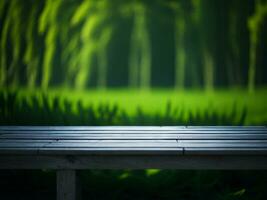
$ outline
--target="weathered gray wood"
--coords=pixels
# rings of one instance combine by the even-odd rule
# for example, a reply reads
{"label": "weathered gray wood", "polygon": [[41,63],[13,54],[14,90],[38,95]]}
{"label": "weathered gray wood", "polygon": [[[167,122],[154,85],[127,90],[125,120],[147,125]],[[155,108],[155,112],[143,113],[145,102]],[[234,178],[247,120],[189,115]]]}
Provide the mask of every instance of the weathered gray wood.
{"label": "weathered gray wood", "polygon": [[[0,135],[1,140],[2,139],[12,139],[14,138],[19,140],[20,139],[27,139],[29,138],[33,140],[36,139],[130,139],[141,140],[145,139],[149,140],[158,139],[178,139],[178,134],[167,134],[169,133],[163,134],[134,134],[130,133],[120,134],[115,133],[113,134],[97,134],[99,133],[88,134],[82,133],[84,134],[76,133],[72,134],[66,133],[59,133],[55,134],[51,133],[43,133],[41,134],[29,133],[27,134],[6,134]],[[263,135],[263,137],[267,135],[261,134]],[[258,136],[261,137],[261,135]]]}
{"label": "weathered gray wood", "polygon": [[172,169],[261,169],[267,169],[267,128],[263,126],[259,127],[208,127],[204,126],[194,127],[155,127],[157,126],[145,127],[138,126],[130,127],[103,127],[47,126],[0,126],[0,169],[57,169],[57,200],[72,200],[77,199],[76,175],[75,170],[80,169],[142,169],[149,168]]}
{"label": "weathered gray wood", "polygon": [[54,134],[49,132],[50,133],[35,134],[37,133],[16,133],[8,134],[8,133],[0,135],[0,143],[2,139],[16,139],[17,141],[26,139],[37,140],[53,140],[57,139],[72,140],[82,140],[80,139],[89,140],[96,140],[100,139],[111,140],[111,139],[118,140],[170,140],[181,139],[181,140],[185,139],[190,140],[190,139],[195,140],[214,140],[218,139],[223,140],[242,140],[240,139],[255,140],[263,139],[267,140],[267,134],[265,133],[257,134],[259,133],[244,133],[246,134],[241,133],[237,134],[223,133],[218,134],[218,133],[211,134],[203,133],[196,134],[186,133],[175,133],[171,134],[167,133],[159,134],[153,134],[149,133],[139,134],[128,133],[122,134],[115,133],[111,134],[85,133],[58,133]]}
{"label": "weathered gray wood", "polygon": [[112,131],[117,130],[127,130],[125,131],[131,130],[135,131],[136,130],[143,130],[147,131],[152,130],[152,131],[165,130],[225,130],[261,130],[267,127],[265,126],[2,126],[1,125],[0,130],[30,130],[34,131],[34,130],[38,131],[43,130],[57,130],[61,131],[63,130],[74,131],[76,130],[81,131],[86,130],[84,131],[93,130],[97,131],[110,130]]}
{"label": "weathered gray wood", "polygon": [[183,126],[2,126],[1,125],[0,130],[81,130],[98,130],[96,131],[103,130],[173,130],[184,129],[187,127]]}
{"label": "weathered gray wood", "polygon": [[[183,160],[189,156],[200,156],[194,158],[206,160],[209,155],[209,164],[213,156],[215,160],[217,156],[233,156],[233,158],[247,160],[244,158],[249,157],[248,163],[252,160],[251,156],[267,156],[267,127],[208,127],[204,126],[194,127],[116,127],[95,127],[53,126],[55,127],[38,126],[34,127],[30,126],[0,126],[0,159],[4,159],[7,162],[0,162],[0,168],[11,167],[13,163],[5,159],[11,158],[19,158],[32,156],[32,162],[24,160],[29,168],[35,164],[37,158],[43,159],[47,156],[51,157],[54,156],[56,160],[62,160],[62,156],[67,158],[80,157],[84,160],[93,158],[92,162],[97,158],[93,156],[98,156],[108,160],[110,156],[116,159],[123,157],[130,159],[135,163],[139,163],[141,168],[147,165],[141,163],[142,158],[146,158],[145,163],[150,157],[154,158],[152,163],[156,164],[153,168],[158,166],[154,161],[170,157],[175,160]],[[90,162],[89,168],[95,164]],[[255,165],[263,162],[258,160]],[[122,168],[127,163],[121,163]],[[104,167],[109,166],[103,163]],[[23,167],[23,158],[21,161]],[[169,160],[167,163],[172,164]],[[156,159],[157,155],[160,158]]]}
{"label": "weathered gray wood", "polygon": [[74,170],[58,170],[57,173],[57,200],[76,200],[77,195],[76,188],[76,171]]}
{"label": "weathered gray wood", "polygon": [[30,130],[32,129],[26,130],[18,130],[20,129],[12,130],[1,130],[0,128],[0,133],[1,135],[6,134],[33,134],[31,133],[37,134],[35,133],[43,134],[47,133],[56,134],[180,134],[184,133],[189,134],[247,134],[245,133],[254,134],[259,134],[266,133],[266,128],[256,129],[224,129],[226,130],[221,129],[215,130],[217,129],[187,129],[167,130],[163,129],[153,130],[135,130],[131,129],[127,130],[123,129],[117,129],[119,128],[112,130],[71,130],[66,129],[58,130]]}
{"label": "weathered gray wood", "polygon": [[[63,147],[59,148],[43,148],[39,149],[27,147],[28,148],[6,148],[0,149],[1,152],[0,159],[2,155],[56,155],[65,155],[69,156],[78,155],[89,155],[87,156],[94,155],[159,155],[157,156],[164,155],[182,155],[183,153],[183,148],[152,148],[154,147],[148,148],[149,147],[143,148],[67,148]],[[0,167],[1,169],[1,165],[4,163],[0,163]]]}
{"label": "weathered gray wood", "polygon": [[242,147],[238,147],[230,148],[232,147],[224,148],[226,147],[221,147],[215,146],[217,147],[204,147],[206,148],[200,147],[185,147],[184,150],[184,155],[205,155],[215,155],[213,156],[220,155],[241,155],[245,156],[254,155],[267,155],[267,148],[265,147],[248,147],[246,148]]}
{"label": "weathered gray wood", "polygon": [[206,129],[221,130],[233,129],[238,130],[244,129],[247,130],[252,130],[266,128],[266,126],[186,126],[187,129],[199,129],[201,130]]}
{"label": "weathered gray wood", "polygon": [[107,155],[101,154],[99,155],[66,155],[68,156],[60,155],[15,155],[12,156],[8,155],[0,155],[0,169],[145,169],[149,168],[168,169],[236,169],[240,170],[263,169],[267,169],[267,155],[233,155],[229,154],[215,155],[210,154],[204,155]]}

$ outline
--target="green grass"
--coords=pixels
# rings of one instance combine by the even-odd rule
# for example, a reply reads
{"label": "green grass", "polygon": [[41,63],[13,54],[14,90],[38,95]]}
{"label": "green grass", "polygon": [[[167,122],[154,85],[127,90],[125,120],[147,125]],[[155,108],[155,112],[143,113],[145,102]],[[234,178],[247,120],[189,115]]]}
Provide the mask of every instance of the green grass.
{"label": "green grass", "polygon": [[207,112],[221,114],[231,114],[234,109],[238,116],[245,108],[246,112],[246,117],[244,121],[244,125],[266,125],[267,119],[267,88],[258,89],[254,94],[248,94],[246,90],[239,89],[229,90],[218,90],[212,93],[207,93],[203,91],[199,90],[186,91],[182,92],[171,90],[163,90],[142,91],[121,89],[102,91],[97,90],[83,91],[76,91],[56,88],[47,91],[31,90],[31,91],[24,89],[17,90],[19,99],[22,97],[25,98],[34,96],[41,99],[44,94],[52,101],[53,99],[57,98],[75,103],[81,102],[84,107],[98,107],[102,105],[118,106],[120,111],[124,111],[129,116],[135,116],[139,109],[141,109],[143,113],[153,116],[154,115],[163,115],[170,111],[179,113],[183,111],[185,120],[190,120],[190,115],[207,115]]}

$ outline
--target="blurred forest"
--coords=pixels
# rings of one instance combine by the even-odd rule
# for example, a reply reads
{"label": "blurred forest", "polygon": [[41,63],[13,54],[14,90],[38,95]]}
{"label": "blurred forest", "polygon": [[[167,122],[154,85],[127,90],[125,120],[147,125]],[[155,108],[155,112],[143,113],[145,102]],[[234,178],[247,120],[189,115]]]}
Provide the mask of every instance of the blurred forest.
{"label": "blurred forest", "polygon": [[219,88],[241,87],[250,92],[254,91],[256,87],[266,85],[267,63],[265,56],[267,52],[267,0],[122,0],[0,0],[0,88],[19,86],[34,88],[65,87],[75,89],[126,87],[148,90],[153,87],[163,87],[179,89],[197,88],[208,90]]}

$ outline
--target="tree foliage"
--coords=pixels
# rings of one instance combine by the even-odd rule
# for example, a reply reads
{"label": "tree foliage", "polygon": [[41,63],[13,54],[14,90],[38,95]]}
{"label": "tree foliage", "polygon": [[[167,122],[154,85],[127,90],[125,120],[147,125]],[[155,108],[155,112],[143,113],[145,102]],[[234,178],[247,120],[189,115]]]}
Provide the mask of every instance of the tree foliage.
{"label": "tree foliage", "polygon": [[[215,87],[242,86],[247,87],[251,93],[257,85],[263,85],[267,82],[262,75],[266,70],[267,62],[263,60],[261,55],[266,54],[266,41],[263,36],[266,32],[267,0],[237,0],[231,1],[215,0],[131,0],[127,1],[119,0],[110,1],[106,0],[53,0],[39,1],[1,0],[0,8],[0,87],[25,85],[30,88],[40,87],[45,89],[51,86],[64,86],[79,89],[84,89],[95,86],[104,89],[111,85],[127,86],[138,88],[148,89],[155,85],[168,85],[178,89],[183,89],[189,87],[202,87],[210,91]],[[162,78],[163,74],[170,78]],[[165,80],[166,84],[160,81]]]}

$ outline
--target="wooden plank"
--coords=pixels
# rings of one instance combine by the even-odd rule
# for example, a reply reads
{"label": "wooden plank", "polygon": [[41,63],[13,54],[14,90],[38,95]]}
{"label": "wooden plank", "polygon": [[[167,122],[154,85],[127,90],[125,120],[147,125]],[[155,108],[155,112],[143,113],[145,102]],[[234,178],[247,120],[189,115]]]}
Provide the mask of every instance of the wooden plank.
{"label": "wooden plank", "polygon": [[127,143],[129,142],[123,143],[112,143],[108,142],[92,143],[77,143],[73,144],[73,143],[60,142],[58,143],[51,143],[44,146],[44,147],[48,148],[53,147],[53,148],[57,147],[62,148],[60,147],[70,148],[74,147],[75,148],[84,148],[82,147],[89,148],[131,148],[177,148],[180,146],[175,143]]}
{"label": "wooden plank", "polygon": [[195,150],[199,148],[207,148],[212,149],[216,154],[216,148],[254,148],[267,148],[267,140],[177,140],[157,140],[33,140],[18,140],[20,141],[12,140],[1,140],[0,145],[0,150],[5,150],[5,154],[7,153],[8,149],[12,152],[16,151],[23,150],[23,148],[31,148],[30,150],[36,149],[38,151],[42,150],[42,152],[47,151],[51,148],[50,151],[56,153],[57,151],[61,151],[67,153],[73,153],[84,152],[88,153],[97,151],[98,152],[104,151],[107,152],[112,150],[112,154],[117,150],[119,155],[120,151],[123,153],[128,152],[136,152],[136,148],[139,148],[138,151],[143,148],[145,153],[146,150],[147,152],[147,148],[157,149],[174,148],[180,149],[187,148],[195,148]]}
{"label": "wooden plank", "polygon": [[196,146],[200,145],[198,146],[221,145],[227,145],[234,146],[238,147],[238,145],[242,145],[246,146],[253,145],[267,145],[267,140],[178,140],[178,142],[175,140],[57,140],[47,144],[46,147],[57,147],[55,146],[62,147],[60,146],[72,147],[76,146],[77,147],[81,146],[88,147],[136,147],[134,146],[139,147],[139,146],[146,147],[185,147],[189,145]]}
{"label": "wooden plank", "polygon": [[18,130],[35,131],[46,130],[53,131],[51,130],[57,131],[55,130],[63,131],[61,130],[76,131],[94,131],[92,130],[99,131],[109,131],[107,130],[114,131],[121,131],[125,130],[127,131],[131,130],[136,131],[136,130],[153,131],[177,131],[182,130],[186,131],[199,130],[224,130],[222,131],[231,130],[238,130],[242,131],[251,130],[249,131],[258,130],[266,130],[266,126],[186,126],[188,127],[182,126],[0,126],[0,130]]}
{"label": "wooden plank", "polygon": [[[119,158],[122,157],[126,160],[121,164],[127,166],[126,157],[130,163],[147,162],[143,158],[149,159],[153,156],[152,166],[160,166],[157,162],[162,159],[170,164],[173,162],[164,159],[171,156],[175,165],[169,167],[182,166],[175,161],[178,160],[187,162],[184,157],[196,158],[199,162],[201,158],[213,167],[214,161],[219,156],[227,156],[226,162],[232,162],[232,157],[243,160],[243,164],[254,161],[254,156],[266,160],[267,152],[267,131],[266,127],[13,127],[7,126],[5,127],[0,127],[0,160],[6,161],[11,164],[10,158],[20,158],[30,156],[34,156],[32,162],[24,165],[36,166],[38,161],[37,157],[43,160],[47,156],[56,158],[62,161],[62,156],[68,160],[75,163],[77,158],[81,158],[82,162],[87,165],[87,160],[93,158],[92,162],[101,162],[99,163],[89,163],[91,167],[101,164],[105,167],[104,159],[111,162],[110,157],[117,159],[119,165]],[[262,161],[256,161],[262,168]],[[0,163],[0,166],[7,166],[7,163]],[[97,160],[99,156],[104,160]],[[65,165],[58,164],[62,167]],[[142,166],[150,166],[144,164]],[[189,161],[194,163],[194,160]]]}
{"label": "wooden plank", "polygon": [[79,131],[84,130],[173,130],[186,129],[186,127],[184,126],[0,126],[0,130],[81,130]]}
{"label": "wooden plank", "polygon": [[6,143],[19,143],[17,144],[24,143],[34,143],[32,142],[37,143],[49,143],[53,141],[58,141],[55,139],[37,139],[33,140],[29,138],[27,139],[22,139],[18,140],[15,138],[9,139],[11,138],[4,139],[6,138],[0,138],[0,145]]}
{"label": "wooden plank", "polygon": [[44,146],[47,148],[52,147],[64,147],[69,148],[73,147],[77,148],[82,147],[90,147],[100,148],[119,147],[126,147],[130,148],[139,147],[139,148],[154,147],[165,148],[163,147],[169,148],[173,148],[178,147],[177,142],[174,140],[136,140],[86,140],[59,140],[50,143]]}
{"label": "wooden plank", "polygon": [[[149,134],[147,133],[154,134],[168,134],[184,132],[189,131],[187,130],[182,131],[180,130],[162,130],[158,129],[160,130],[0,130],[0,133],[3,134],[40,134],[44,133],[57,134],[79,134],[77,133],[84,134],[126,134],[130,133],[135,134]],[[198,132],[200,131],[196,131],[194,132]]]}
{"label": "wooden plank", "polygon": [[146,148],[140,147],[129,148],[125,147],[119,147],[91,148],[75,148],[57,147],[53,148],[49,147],[50,148],[42,148],[37,152],[41,155],[93,155],[141,155],[145,156],[150,155],[155,155],[159,156],[164,155],[182,155],[183,153],[183,148],[177,148],[179,147],[174,148],[168,147],[164,148],[160,147],[144,147]]}
{"label": "wooden plank", "polygon": [[[30,147],[38,149],[38,148],[43,147],[44,147],[50,143],[43,142],[43,143],[41,142],[37,143],[31,142],[23,143],[19,143],[15,141],[14,142],[2,143],[0,143],[0,149],[11,147],[18,148],[26,148]],[[1,155],[1,151],[0,153]]]}
{"label": "wooden plank", "polygon": [[178,140],[216,140],[214,139],[223,140],[252,140],[267,139],[267,135],[266,133],[262,134],[254,133],[247,133],[229,134],[231,133],[226,134],[222,133],[223,134],[208,134],[205,133],[201,134],[179,134],[178,136]]}
{"label": "wooden plank", "polygon": [[58,170],[57,173],[57,200],[76,200],[77,195],[76,194],[76,171],[74,170]]}
{"label": "wooden plank", "polygon": [[75,134],[67,133],[59,133],[55,134],[51,133],[26,133],[28,134],[21,133],[18,133],[14,134],[6,134],[0,135],[0,140],[3,139],[28,139],[26,138],[33,139],[47,139],[62,138],[66,139],[70,138],[77,139],[93,139],[97,138],[102,139],[111,139],[115,138],[122,139],[136,139],[134,140],[143,139],[176,139],[178,138],[178,134],[146,134],[148,133],[142,134],[134,134],[130,133],[122,134],[118,133],[110,134],[101,134],[95,133],[91,134],[83,133],[73,133]]}
{"label": "wooden plank", "polygon": [[0,158],[3,155],[38,155],[39,153],[39,149],[34,147],[25,147],[21,148],[11,147],[1,147],[0,150]]}
{"label": "wooden plank", "polygon": [[0,158],[0,169],[147,169],[151,168],[166,169],[234,169],[242,170],[257,169],[267,169],[267,155],[215,155],[189,155],[185,156],[169,155],[130,155],[90,155],[92,156],[84,155],[77,156],[73,155],[68,156],[60,155],[45,155],[41,156],[19,155],[8,156],[2,155]]}
{"label": "wooden plank", "polygon": [[216,139],[225,140],[231,139],[232,140],[240,140],[244,139],[248,140],[252,140],[267,139],[267,134],[229,134],[188,134],[163,134],[134,134],[130,133],[126,134],[116,134],[118,133],[110,134],[88,134],[82,133],[84,134],[77,133],[73,134],[67,133],[59,133],[55,134],[45,133],[40,134],[38,133],[30,133],[26,134],[22,133],[18,133],[14,134],[6,134],[0,135],[0,141],[3,139],[14,139],[18,140],[28,139],[37,140],[44,139],[49,140],[54,139],[77,140],[85,139],[89,140],[90,139],[94,140],[99,139],[105,139],[128,140],[157,140],[155,139],[164,140],[171,140],[175,139],[188,140],[192,139],[193,140],[212,140]]}
{"label": "wooden plank", "polygon": [[47,133],[52,134],[265,134],[267,133],[267,129],[257,129],[253,130],[247,129],[242,129],[238,130],[232,129],[224,129],[226,130],[221,129],[215,130],[217,129],[200,129],[202,130],[194,129],[190,129],[168,130],[159,130],[161,129],[155,130],[105,130],[63,130],[65,129],[59,130],[25,130],[21,129],[23,130],[0,130],[0,135],[7,134],[43,134]]}
{"label": "wooden plank", "polygon": [[103,139],[105,140],[100,139],[96,140],[90,139],[92,140],[84,139],[68,140],[62,139],[53,139],[49,140],[43,139],[45,140],[39,139],[34,140],[30,139],[23,139],[19,140],[13,139],[2,139],[4,140],[0,140],[0,146],[5,144],[12,143],[20,145],[23,144],[33,144],[31,143],[40,144],[38,143],[43,144],[43,143],[48,144],[59,145],[63,143],[66,144],[71,144],[69,145],[75,144],[79,145],[79,144],[83,145],[89,144],[87,145],[96,144],[127,144],[131,145],[140,144],[144,145],[146,144],[151,145],[155,144],[155,145],[159,144],[159,145],[163,144],[164,145],[176,145],[178,141],[174,140],[127,140]]}
{"label": "wooden plank", "polygon": [[233,148],[229,147],[228,148],[222,147],[185,147],[184,150],[184,155],[226,155],[246,155],[244,156],[251,155],[267,155],[267,147],[260,147],[256,146],[258,147],[237,147]]}
{"label": "wooden plank", "polygon": [[196,129],[194,130],[198,129],[201,130],[206,129],[221,130],[233,129],[238,130],[242,129],[249,130],[264,129],[266,129],[266,126],[186,126],[187,129]]}
{"label": "wooden plank", "polygon": [[0,157],[3,155],[34,155],[67,155],[65,156],[72,155],[159,155],[157,156],[166,155],[182,155],[183,153],[183,148],[161,148],[150,147],[142,148],[122,148],[124,147],[118,148],[117,147],[111,148],[67,148],[63,147],[57,148],[44,148],[46,147],[40,148],[29,148],[31,147],[23,148],[13,148],[9,147],[7,148],[0,148],[1,153]]}
{"label": "wooden plank", "polygon": [[267,147],[267,141],[265,140],[179,140],[178,142],[178,146],[181,147],[185,148],[189,147],[196,148],[214,148],[215,151],[215,148],[229,148],[227,147],[236,148],[244,147],[248,148],[250,147],[252,148],[256,148]]}
{"label": "wooden plank", "polygon": [[[178,143],[182,143],[186,144],[193,143],[266,143],[267,141],[267,140],[261,140],[263,139],[258,140],[242,139],[233,139],[235,140],[229,139],[226,140],[222,139],[215,139],[209,140],[201,139],[203,140],[196,139],[198,140],[192,139],[181,139],[177,140]],[[109,141],[107,140],[102,140],[105,141]],[[56,141],[58,141],[57,139]]]}

